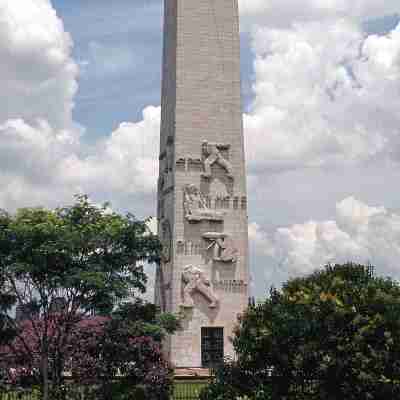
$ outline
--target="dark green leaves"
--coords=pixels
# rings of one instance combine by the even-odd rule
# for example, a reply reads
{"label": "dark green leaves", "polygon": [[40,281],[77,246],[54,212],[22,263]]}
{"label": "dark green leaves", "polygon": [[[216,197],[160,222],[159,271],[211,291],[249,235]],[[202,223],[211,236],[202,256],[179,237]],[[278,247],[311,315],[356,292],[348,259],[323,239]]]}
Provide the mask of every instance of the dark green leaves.
{"label": "dark green leaves", "polygon": [[248,309],[247,313],[242,317],[234,339],[234,344],[239,360],[227,370],[252,378],[238,391],[256,400],[260,388],[268,387],[270,391],[266,399],[319,399],[374,400],[400,397],[400,300],[400,286],[393,280],[375,277],[373,267],[351,264],[329,265],[307,277],[289,280],[280,291],[272,290],[269,298],[263,303]]}

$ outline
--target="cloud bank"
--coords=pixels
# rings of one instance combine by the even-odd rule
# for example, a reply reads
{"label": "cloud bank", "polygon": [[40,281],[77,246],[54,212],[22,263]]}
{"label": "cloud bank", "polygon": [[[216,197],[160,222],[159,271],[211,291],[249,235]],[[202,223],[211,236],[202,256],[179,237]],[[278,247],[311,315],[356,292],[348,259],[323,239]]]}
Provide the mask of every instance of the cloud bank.
{"label": "cloud bank", "polygon": [[71,55],[73,42],[69,34],[65,32],[63,24],[48,0],[36,0],[28,2],[22,0],[0,1],[0,84],[4,101],[0,111],[0,184],[2,188],[0,195],[0,207],[10,209],[23,205],[42,204],[57,204],[71,199],[71,194],[82,192],[94,194],[101,192],[135,196],[145,195],[153,192],[156,182],[155,178],[157,167],[155,160],[158,146],[160,108],[148,107],[143,111],[143,120],[136,123],[124,122],[106,139],[89,148],[83,144],[84,129],[72,120],[72,111],[77,90],[79,69]]}
{"label": "cloud bank", "polygon": [[[371,162],[375,165],[388,163],[399,169],[400,153],[399,129],[400,123],[400,25],[380,35],[369,35],[362,29],[365,20],[400,12],[398,1],[346,0],[242,0],[241,5],[243,28],[251,32],[254,61],[254,102],[244,120],[251,197],[260,183],[294,170],[304,171],[303,178],[308,179],[307,171],[329,169],[344,175],[345,170]],[[145,107],[141,121],[122,123],[104,139],[88,145],[86,129],[73,120],[72,113],[77,92],[80,70],[72,55],[73,41],[49,0],[0,0],[0,82],[3,97],[0,118],[0,207],[11,210],[21,206],[39,205],[53,206],[70,201],[73,193],[88,193],[94,201],[112,200],[114,205],[125,210],[141,208],[151,214],[155,208],[155,201],[160,107]],[[337,202],[335,216],[317,221],[313,216],[313,210],[303,204],[303,222],[270,231],[264,222],[256,220],[248,229],[257,257],[264,257],[291,274],[304,274],[327,262],[357,261],[374,263],[382,267],[384,272],[396,275],[399,252],[400,216],[382,207],[368,206],[368,199],[356,200],[356,194],[349,193],[347,199]],[[109,50],[103,43],[93,41],[91,51],[94,62],[85,66],[85,75],[108,76],[127,72],[111,65],[104,71],[102,60]],[[126,65],[135,65],[135,53],[123,48],[113,50],[114,61],[123,60]],[[262,202],[256,201],[253,206],[262,208]],[[260,258],[259,269],[265,264]]]}
{"label": "cloud bank", "polygon": [[390,211],[383,207],[370,206],[353,197],[349,197],[336,204],[336,216],[334,220],[320,221],[311,220],[302,224],[279,228],[272,234],[267,234],[256,224],[251,224],[249,228],[250,237],[256,245],[258,252],[271,257],[275,266],[292,276],[307,274],[328,263],[343,263],[349,261],[377,265],[379,274],[390,275],[400,279],[400,268],[398,264],[400,257],[400,213]]}
{"label": "cloud bank", "polygon": [[351,18],[358,21],[362,21],[366,19],[399,13],[400,7],[396,0],[386,0],[381,2],[374,0],[356,0],[352,1],[342,0],[245,0],[239,0],[239,5],[243,20],[243,24],[246,28],[251,27],[255,24],[267,25],[273,27],[290,27],[295,22],[306,22],[320,20],[343,18]]}
{"label": "cloud bank", "polygon": [[341,166],[373,160],[389,159],[399,161],[400,142],[399,135],[400,117],[398,111],[400,104],[400,25],[385,36],[365,35],[356,23],[343,19],[338,19],[330,22],[310,22],[306,24],[296,24],[290,29],[275,29],[260,27],[255,31],[253,44],[256,53],[255,70],[256,77],[254,86],[255,98],[252,112],[245,116],[246,139],[250,171],[266,172],[300,168]]}

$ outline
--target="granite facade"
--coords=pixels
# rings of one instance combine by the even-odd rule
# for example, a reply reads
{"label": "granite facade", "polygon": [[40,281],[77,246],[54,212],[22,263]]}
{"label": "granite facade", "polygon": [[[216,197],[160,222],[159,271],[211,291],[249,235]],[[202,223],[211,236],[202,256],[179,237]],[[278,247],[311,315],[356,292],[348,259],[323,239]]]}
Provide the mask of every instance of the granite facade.
{"label": "granite facade", "polygon": [[159,230],[164,247],[162,264],[156,274],[156,301],[164,310],[184,313],[183,330],[168,339],[164,346],[167,356],[176,367],[198,367],[202,366],[201,351],[201,327],[224,327],[224,355],[234,356],[229,338],[239,315],[247,306],[249,277],[248,268],[248,229],[246,181],[241,103],[239,21],[237,0],[165,0],[164,51],[162,97],[162,115],[160,145],[160,170],[158,186],[158,208]]}

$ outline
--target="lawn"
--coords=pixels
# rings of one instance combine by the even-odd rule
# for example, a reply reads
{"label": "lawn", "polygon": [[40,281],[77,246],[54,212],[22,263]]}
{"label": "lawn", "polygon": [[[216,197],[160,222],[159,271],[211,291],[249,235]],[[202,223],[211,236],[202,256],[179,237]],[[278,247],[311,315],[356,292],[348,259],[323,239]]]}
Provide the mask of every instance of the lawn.
{"label": "lawn", "polygon": [[[174,391],[173,395],[172,400],[198,400],[198,396],[201,389],[209,383],[205,380],[177,380],[174,385]],[[0,400],[39,400],[39,397],[37,395],[30,393],[15,393],[17,392],[1,393],[0,391]]]}

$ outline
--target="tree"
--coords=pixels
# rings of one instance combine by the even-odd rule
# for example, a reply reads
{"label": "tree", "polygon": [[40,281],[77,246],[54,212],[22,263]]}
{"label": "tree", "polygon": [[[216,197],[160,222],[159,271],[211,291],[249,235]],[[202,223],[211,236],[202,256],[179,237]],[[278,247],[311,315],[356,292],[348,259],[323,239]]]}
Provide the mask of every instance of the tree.
{"label": "tree", "polygon": [[[23,361],[32,367],[30,373],[39,380],[45,400],[49,399],[50,381],[56,386],[62,384],[62,374],[66,362],[65,357],[68,339],[82,321],[95,310],[100,314],[110,313],[116,301],[145,291],[146,278],[141,262],[158,262],[161,247],[157,237],[151,234],[146,225],[146,221],[139,221],[130,214],[122,216],[110,211],[107,203],[99,207],[91,204],[86,196],[78,196],[74,205],[53,210],[39,208],[18,210],[15,215],[1,213],[0,248],[0,294],[15,298],[18,310],[22,310],[22,323],[8,315],[7,320],[18,332],[13,344],[8,347],[10,356],[15,355],[14,362]],[[20,360],[21,348],[25,359]]]}
{"label": "tree", "polygon": [[107,400],[126,399],[169,400],[173,381],[172,376],[172,371],[163,357],[161,350],[161,343],[166,334],[172,334],[180,326],[177,318],[169,314],[159,314],[158,309],[155,305],[138,300],[122,305],[108,319],[101,321],[89,321],[81,330],[77,331],[71,342],[71,368],[74,378],[78,382],[95,384],[99,389],[96,393],[96,398]]}
{"label": "tree", "polygon": [[[14,297],[5,290],[3,294],[0,289],[0,360],[3,356],[1,350],[1,348],[8,344],[12,342],[15,337],[16,333],[14,326],[14,324],[10,323],[9,318],[10,309],[11,309],[15,301]],[[0,363],[0,385],[6,374]],[[0,288],[5,284],[0,281]]]}
{"label": "tree", "polygon": [[[218,373],[216,381],[203,395],[202,399],[233,399],[241,395],[254,399],[283,399],[372,400],[400,397],[400,285],[391,279],[375,277],[373,267],[353,264],[325,266],[325,268],[306,277],[289,280],[281,290],[273,290],[265,302],[249,308],[240,321],[234,340],[234,345],[239,359]],[[219,388],[228,381],[234,396],[224,396]],[[241,376],[242,385],[231,379],[235,374]]]}
{"label": "tree", "polygon": [[[12,323],[11,325],[8,317],[10,310],[15,303],[15,298],[10,291],[6,289],[4,277],[0,274],[0,347],[8,342],[14,337],[15,333],[14,328]],[[2,232],[6,226],[8,220],[7,215],[0,211],[0,232]],[[1,241],[1,233],[0,235],[0,249],[7,245]]]}
{"label": "tree", "polygon": [[[14,338],[16,333],[14,328],[14,324],[11,323],[9,319],[9,314],[11,309],[15,302],[15,298],[11,295],[9,295],[6,290],[4,294],[0,292],[0,347],[10,342]],[[0,281],[0,287],[4,284]]]}

